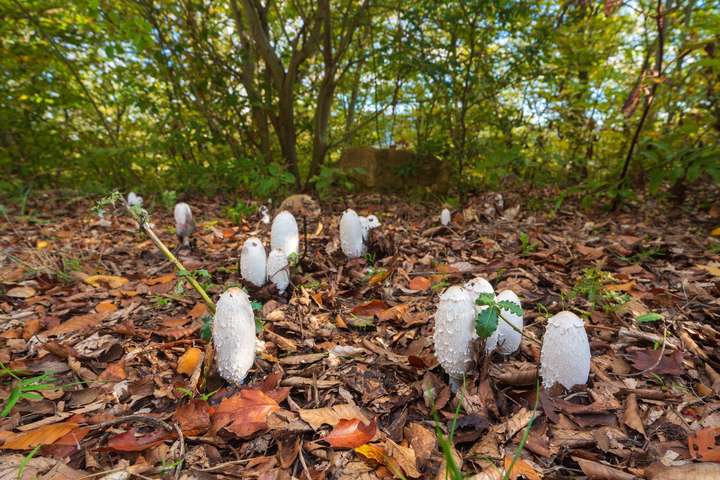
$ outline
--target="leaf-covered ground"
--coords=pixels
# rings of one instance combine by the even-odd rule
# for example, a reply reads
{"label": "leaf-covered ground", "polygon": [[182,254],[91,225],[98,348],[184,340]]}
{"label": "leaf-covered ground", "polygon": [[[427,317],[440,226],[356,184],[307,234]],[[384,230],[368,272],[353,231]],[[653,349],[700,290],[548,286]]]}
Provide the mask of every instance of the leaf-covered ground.
{"label": "leaf-covered ground", "polygon": [[[212,352],[202,338],[207,308],[131,219],[117,213],[104,225],[91,210],[91,202],[49,196],[34,200],[27,215],[5,223],[0,234],[0,360],[4,366],[0,386],[0,397],[13,406],[0,421],[0,478],[59,478],[351,478],[445,478],[446,459],[452,455],[466,477],[499,480],[518,452],[510,478],[720,478],[716,464],[702,461],[720,460],[713,429],[720,427],[720,329],[720,242],[710,234],[720,223],[720,207],[676,208],[653,204],[621,214],[583,213],[574,204],[533,212],[522,195],[487,195],[472,199],[466,209],[455,212],[450,228],[439,227],[439,207],[370,196],[324,205],[321,217],[310,222],[308,252],[294,272],[290,295],[278,296],[268,289],[252,293],[262,346],[245,388],[231,388],[209,368]],[[497,290],[512,289],[523,301],[526,336],[519,351],[509,357],[478,355],[476,369],[455,394],[433,354],[433,317],[441,291],[478,275],[487,278]],[[216,201],[190,200],[199,226],[192,250],[179,250],[179,258],[216,299],[226,287],[241,284],[236,266],[244,239],[255,234],[269,244],[269,227],[255,215],[234,226]],[[542,337],[548,317],[562,310],[572,310],[584,318],[593,356],[589,385],[572,392],[542,391],[536,385]],[[339,249],[338,218],[345,207],[379,215],[382,226],[373,232],[372,256],[348,262]],[[150,211],[158,235],[173,248],[176,244],[172,213],[157,204]],[[517,448],[532,424],[522,450]],[[451,443],[440,445],[452,430]]]}

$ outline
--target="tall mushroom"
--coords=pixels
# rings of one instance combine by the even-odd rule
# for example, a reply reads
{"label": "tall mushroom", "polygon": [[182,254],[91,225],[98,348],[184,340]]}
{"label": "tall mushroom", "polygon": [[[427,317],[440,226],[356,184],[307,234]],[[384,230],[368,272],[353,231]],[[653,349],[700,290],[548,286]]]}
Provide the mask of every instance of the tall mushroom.
{"label": "tall mushroom", "polygon": [[297,223],[294,216],[289,211],[281,211],[274,219],[271,228],[271,250],[280,249],[288,256],[295,254],[297,255],[299,251],[299,235]]}
{"label": "tall mushroom", "polygon": [[543,380],[543,387],[549,388],[558,383],[567,389],[571,388],[575,385],[586,384],[589,376],[591,360],[591,355],[588,338],[582,320],[572,312],[562,311],[549,319],[547,325],[541,350],[541,359],[540,374]]}
{"label": "tall mushroom", "polygon": [[440,218],[440,222],[442,226],[446,226],[450,224],[451,218],[451,213],[449,209],[445,208],[441,211]]}
{"label": "tall mushroom", "polygon": [[183,246],[190,246],[190,235],[195,231],[195,225],[190,207],[187,203],[180,202],[175,205],[174,212],[174,217],[176,224],[176,234],[178,238]]}
{"label": "tall mushroom", "polygon": [[[496,347],[500,354],[509,355],[515,352],[520,346],[522,338],[523,321],[523,317],[510,311],[505,308],[501,308],[501,314],[504,319],[498,319],[497,329],[488,339],[486,343],[486,350],[490,351]],[[517,295],[513,292],[509,290],[505,290],[496,295],[496,302],[509,301],[514,303],[521,307],[521,303]],[[488,348],[491,344],[493,348]]]}
{"label": "tall mushroom", "polygon": [[269,280],[274,283],[279,293],[283,294],[289,284],[289,266],[287,257],[283,251],[279,249],[275,249],[270,252],[267,261],[267,275]]}
{"label": "tall mushroom", "polygon": [[363,238],[363,227],[360,218],[354,210],[348,209],[343,214],[340,221],[340,232],[341,248],[344,254],[349,258],[355,258],[362,257],[365,252],[365,244]]}
{"label": "tall mushroom", "polygon": [[458,382],[467,371],[472,362],[473,357],[472,350],[472,342],[475,337],[474,325],[475,317],[475,306],[471,297],[463,287],[457,286],[450,286],[440,297],[440,301],[435,316],[434,344],[436,357],[451,379],[452,386],[456,387]]}
{"label": "tall mushroom", "polygon": [[213,338],[215,349],[215,356],[219,374],[226,380],[237,385],[242,383],[254,362],[256,345],[256,330],[253,310],[249,299],[246,293],[238,288],[231,288],[222,294],[216,305],[216,311],[213,326]]}
{"label": "tall mushroom", "polygon": [[241,275],[243,279],[257,287],[262,287],[265,283],[267,275],[266,270],[267,259],[265,249],[260,239],[256,237],[251,237],[244,242],[241,252],[240,263],[240,267]]}

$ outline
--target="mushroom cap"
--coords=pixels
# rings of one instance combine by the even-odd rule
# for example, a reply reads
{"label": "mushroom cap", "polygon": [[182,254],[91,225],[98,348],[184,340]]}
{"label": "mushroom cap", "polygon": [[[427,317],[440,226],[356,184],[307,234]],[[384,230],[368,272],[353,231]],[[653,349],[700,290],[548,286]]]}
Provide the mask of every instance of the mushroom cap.
{"label": "mushroom cap", "polygon": [[191,235],[194,230],[194,225],[193,218],[190,206],[186,203],[180,202],[174,206],[174,217],[176,224],[176,233],[178,237],[185,238]]}
{"label": "mushroom cap", "polygon": [[549,388],[558,383],[569,389],[578,384],[586,384],[589,376],[591,355],[588,338],[582,320],[572,312],[562,311],[549,319],[543,340],[541,352],[541,360],[540,373],[543,379],[544,388]]}
{"label": "mushroom cap", "polygon": [[142,206],[143,204],[143,198],[135,193],[136,192],[129,192],[128,196],[127,197],[127,202],[129,206]]}
{"label": "mushroom cap", "polygon": [[369,231],[373,229],[377,228],[381,225],[378,219],[375,215],[371,215],[366,217],[361,215],[359,218],[361,224],[363,240],[366,242],[369,236]]}
{"label": "mushroom cap", "polygon": [[267,276],[270,281],[274,283],[279,293],[283,293],[289,285],[289,273],[288,262],[286,254],[281,249],[274,249],[269,253],[267,260]]}
{"label": "mushroom cap", "polygon": [[266,269],[267,259],[265,250],[261,240],[256,237],[250,237],[244,243],[241,251],[240,264],[241,275],[243,279],[258,287],[262,287],[265,283],[266,279]]}
{"label": "mushroom cap", "polygon": [[243,291],[237,288],[231,288],[222,294],[216,305],[216,311],[213,326],[213,339],[215,347],[215,357],[220,375],[229,382],[240,385],[253,365],[255,357],[256,337],[254,315],[248,295]]}
{"label": "mushroom cap", "polygon": [[464,288],[469,292],[474,295],[474,300],[482,293],[487,293],[494,294],[494,290],[492,286],[488,280],[483,277],[476,277],[465,283]]}
{"label": "mushroom cap", "polygon": [[341,218],[339,227],[340,231],[341,248],[343,252],[349,258],[358,258],[365,254],[365,248],[363,236],[363,229],[360,218],[354,210],[348,209],[343,214]]}
{"label": "mushroom cap", "polygon": [[277,214],[272,223],[271,230],[271,250],[280,249],[287,255],[296,254],[299,252],[299,235],[297,223],[294,216],[289,211],[282,211]]}
{"label": "mushroom cap", "polygon": [[463,287],[457,286],[451,286],[440,297],[440,301],[435,316],[435,327],[434,336],[435,354],[444,370],[453,378],[460,378],[467,371],[473,360],[472,342],[475,337],[474,329],[475,311],[474,304],[471,297]]}
{"label": "mushroom cap", "polygon": [[441,225],[446,226],[450,223],[451,219],[451,212],[446,208],[445,208],[441,211],[440,218]]}
{"label": "mushroom cap", "polygon": [[[498,317],[498,325],[496,330],[486,343],[486,350],[489,351],[488,346],[496,347],[500,354],[509,355],[515,352],[520,346],[522,339],[522,334],[515,330],[503,320]],[[523,317],[515,314],[503,308],[501,311],[503,317],[519,330],[522,331],[523,327]],[[496,301],[500,301],[507,300],[522,306],[521,302],[516,294],[509,290],[505,290],[496,295]]]}

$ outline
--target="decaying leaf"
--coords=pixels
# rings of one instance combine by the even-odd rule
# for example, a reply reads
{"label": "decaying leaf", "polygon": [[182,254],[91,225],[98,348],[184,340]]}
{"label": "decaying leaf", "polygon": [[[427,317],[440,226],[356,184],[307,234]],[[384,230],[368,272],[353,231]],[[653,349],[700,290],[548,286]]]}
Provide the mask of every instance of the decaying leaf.
{"label": "decaying leaf", "polygon": [[96,288],[100,287],[101,284],[105,284],[108,288],[115,289],[119,288],[128,283],[128,279],[123,277],[108,275],[91,275],[93,276],[88,276],[83,279],[84,282]]}
{"label": "decaying leaf", "polygon": [[317,430],[324,424],[332,426],[336,426],[341,419],[352,419],[356,418],[362,420],[363,423],[370,423],[369,418],[357,406],[349,404],[341,404],[330,407],[315,409],[301,409],[299,412],[300,418],[311,426],[313,430]]}
{"label": "decaying leaf", "polygon": [[5,439],[1,447],[2,449],[17,450],[24,450],[31,449],[39,445],[50,445],[79,426],[76,422],[62,422],[41,426],[36,429],[25,432],[17,433]]}
{"label": "decaying leaf", "polygon": [[212,430],[217,431],[223,428],[241,438],[248,437],[259,431],[267,428],[267,418],[269,414],[280,409],[278,402],[261,390],[250,388],[242,390],[237,394],[222,401],[212,416]]}
{"label": "decaying leaf", "polygon": [[155,429],[148,432],[141,432],[136,426],[125,432],[114,436],[108,440],[107,447],[111,450],[122,452],[140,452],[158,445],[167,440],[174,438],[174,432],[169,432],[162,429]]}
{"label": "decaying leaf", "polygon": [[193,399],[186,404],[179,406],[175,413],[175,418],[179,425],[182,431],[186,435],[200,435],[206,432],[210,427],[210,416],[209,414],[210,408],[207,402],[199,399]]}
{"label": "decaying leaf", "polygon": [[390,307],[382,300],[375,299],[365,303],[358,305],[351,310],[351,313],[358,316],[366,316],[370,317],[378,314]]}
{"label": "decaying leaf", "polygon": [[361,420],[355,418],[349,420],[343,419],[338,422],[330,433],[323,437],[323,440],[329,443],[333,448],[356,448],[372,440],[377,432],[377,426],[374,420],[368,424],[364,424]]}

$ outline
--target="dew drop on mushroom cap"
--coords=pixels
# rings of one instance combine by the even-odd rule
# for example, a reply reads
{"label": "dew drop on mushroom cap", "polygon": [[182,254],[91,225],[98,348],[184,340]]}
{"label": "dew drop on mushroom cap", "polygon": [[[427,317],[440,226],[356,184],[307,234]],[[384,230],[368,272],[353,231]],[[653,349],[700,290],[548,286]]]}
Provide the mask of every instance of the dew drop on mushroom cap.
{"label": "dew drop on mushroom cap", "polygon": [[213,340],[215,348],[215,357],[219,374],[226,380],[237,385],[241,384],[252,367],[255,359],[256,337],[254,314],[247,294],[239,288],[231,288],[222,294],[216,305],[216,312],[213,324]]}
{"label": "dew drop on mushroom cap", "polygon": [[543,340],[541,352],[541,362],[540,373],[542,377],[544,387],[549,388],[558,383],[567,389],[571,388],[575,385],[586,384],[589,376],[591,355],[588,338],[582,320],[572,312],[562,311],[549,319]]}
{"label": "dew drop on mushroom cap", "polygon": [[474,327],[475,313],[474,303],[464,288],[459,286],[451,286],[441,295],[435,317],[434,343],[436,356],[441,365],[450,377],[457,379],[462,377],[472,362],[472,342],[475,337],[475,331]]}

